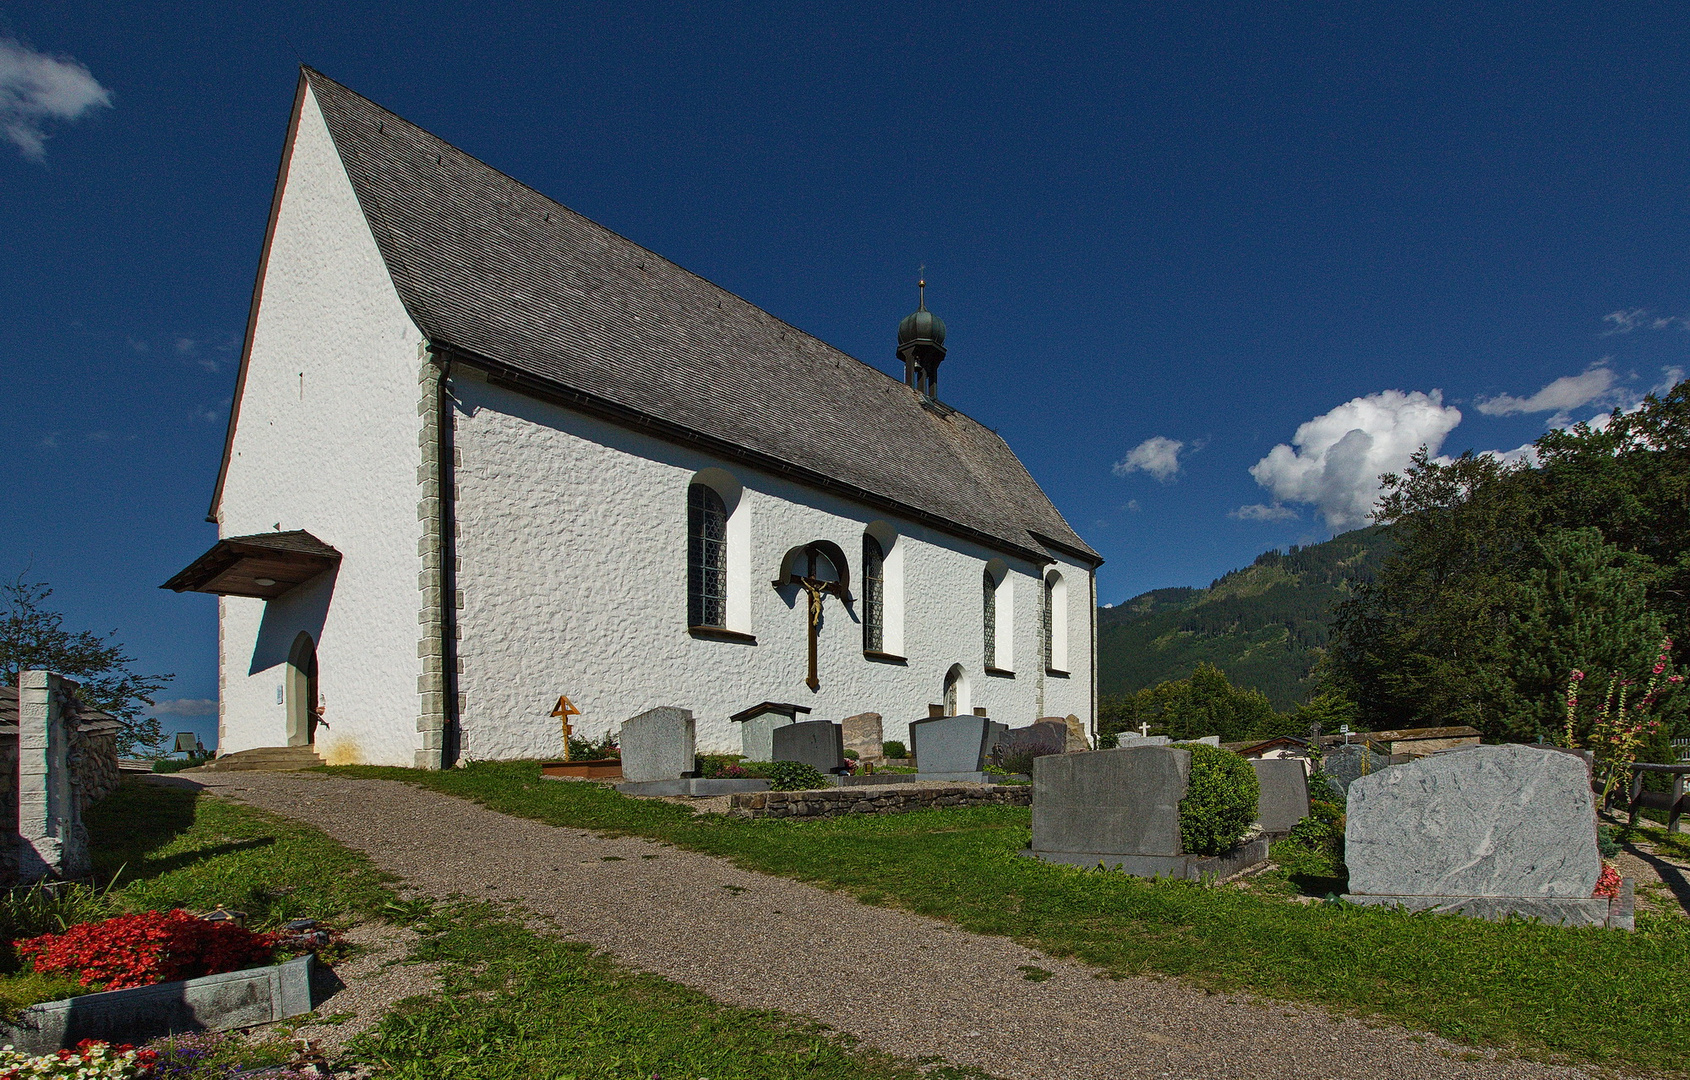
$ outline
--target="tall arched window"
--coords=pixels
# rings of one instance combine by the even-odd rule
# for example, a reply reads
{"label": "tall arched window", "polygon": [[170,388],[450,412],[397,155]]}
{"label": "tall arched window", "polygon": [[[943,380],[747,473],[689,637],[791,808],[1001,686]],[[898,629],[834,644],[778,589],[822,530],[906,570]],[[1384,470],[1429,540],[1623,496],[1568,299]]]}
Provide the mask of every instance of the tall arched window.
{"label": "tall arched window", "polygon": [[885,555],[878,540],[872,535],[865,533],[863,540],[862,579],[862,607],[863,647],[865,651],[878,653],[884,651],[885,585],[884,561]]}
{"label": "tall arched window", "polygon": [[1047,670],[1053,667],[1053,655],[1054,641],[1053,626],[1055,574],[1045,576],[1042,616],[1043,661]]}
{"label": "tall arched window", "polygon": [[726,627],[727,614],[727,511],[721,496],[709,485],[693,483],[688,490],[688,626]]}
{"label": "tall arched window", "polygon": [[997,619],[996,600],[997,584],[989,567],[983,569],[983,620],[984,666],[988,668],[996,668],[996,641]]}

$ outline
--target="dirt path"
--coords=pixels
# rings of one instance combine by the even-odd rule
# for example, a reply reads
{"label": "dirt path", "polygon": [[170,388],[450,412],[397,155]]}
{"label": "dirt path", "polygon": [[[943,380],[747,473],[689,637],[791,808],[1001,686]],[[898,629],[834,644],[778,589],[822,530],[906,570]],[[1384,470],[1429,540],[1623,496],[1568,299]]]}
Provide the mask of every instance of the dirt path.
{"label": "dirt path", "polygon": [[[1206,993],[1171,979],[1107,980],[1082,963],[1051,958],[1003,939],[978,935],[905,912],[863,905],[841,894],[735,867],[722,860],[633,838],[614,839],[499,814],[478,805],[398,783],[307,774],[203,773],[191,779],[218,794],[310,822],[428,896],[469,895],[517,902],[554,922],[562,934],[604,950],[623,963],[687,984],[727,1003],[807,1015],[891,1053],[912,1057],[935,1055],[1016,1080],[1143,1077],[1433,1080],[1448,1077],[1526,1078],[1590,1076],[1583,1071],[1494,1058],[1463,1062],[1465,1048],[1397,1027],[1334,1019],[1315,1010]],[[1055,973],[1042,983],[1026,980],[1022,964]]]}

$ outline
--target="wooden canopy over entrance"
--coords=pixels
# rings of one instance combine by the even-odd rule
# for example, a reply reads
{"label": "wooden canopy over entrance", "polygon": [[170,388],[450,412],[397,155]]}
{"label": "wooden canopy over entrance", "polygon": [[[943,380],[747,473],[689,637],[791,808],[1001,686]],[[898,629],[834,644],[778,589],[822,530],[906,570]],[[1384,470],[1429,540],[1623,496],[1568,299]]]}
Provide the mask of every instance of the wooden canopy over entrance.
{"label": "wooden canopy over entrance", "polygon": [[160,587],[178,592],[197,591],[222,595],[273,599],[336,565],[342,557],[340,552],[302,529],[297,531],[264,533],[223,539]]}

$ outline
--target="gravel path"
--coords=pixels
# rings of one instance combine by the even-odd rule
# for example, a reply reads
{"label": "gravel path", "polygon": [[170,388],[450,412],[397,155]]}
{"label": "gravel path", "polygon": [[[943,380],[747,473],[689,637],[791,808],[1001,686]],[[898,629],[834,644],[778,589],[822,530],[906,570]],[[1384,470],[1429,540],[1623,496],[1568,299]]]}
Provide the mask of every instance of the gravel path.
{"label": "gravel path", "polygon": [[[403,878],[409,888],[437,898],[458,894],[517,902],[551,921],[562,934],[606,951],[621,962],[693,986],[726,1003],[805,1014],[891,1053],[912,1057],[935,1055],[1010,1079],[1297,1077],[1311,1080],[1584,1077],[1594,1073],[1490,1056],[1467,1062],[1468,1049],[1405,1029],[1337,1019],[1311,1009],[1207,993],[1171,979],[1105,979],[1080,962],[1051,958],[1002,938],[982,936],[902,911],[873,907],[815,887],[740,869],[722,860],[634,838],[616,839],[506,816],[472,803],[398,783],[307,774],[199,773],[190,780],[215,793],[309,822]],[[1046,982],[1025,979],[1022,964],[1054,973]]]}

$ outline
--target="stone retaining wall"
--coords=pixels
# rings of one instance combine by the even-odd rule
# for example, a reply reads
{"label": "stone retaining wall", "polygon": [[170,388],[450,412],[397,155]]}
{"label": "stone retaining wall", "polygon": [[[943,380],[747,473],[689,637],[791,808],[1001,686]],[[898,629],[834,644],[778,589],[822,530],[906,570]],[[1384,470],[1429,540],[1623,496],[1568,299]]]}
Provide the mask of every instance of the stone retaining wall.
{"label": "stone retaining wall", "polygon": [[1002,805],[1031,806],[1032,786],[968,785],[923,786],[897,785],[885,787],[862,787],[780,792],[745,793],[733,795],[728,816],[738,818],[842,816],[846,815],[900,813],[937,807]]}

